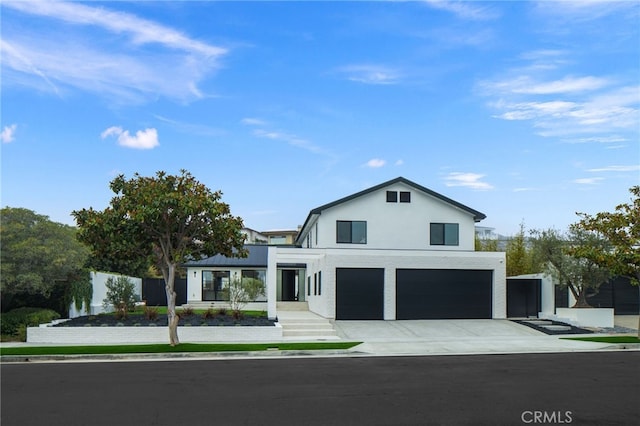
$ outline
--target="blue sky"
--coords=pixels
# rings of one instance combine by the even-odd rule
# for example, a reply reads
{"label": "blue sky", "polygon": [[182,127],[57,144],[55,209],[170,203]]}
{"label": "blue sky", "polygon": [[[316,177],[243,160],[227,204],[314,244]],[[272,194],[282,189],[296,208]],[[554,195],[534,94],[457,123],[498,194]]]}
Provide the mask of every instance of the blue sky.
{"label": "blue sky", "polygon": [[1,110],[2,206],[26,207],[59,222],[73,224],[70,211],[90,207],[103,210],[112,198],[107,183],[116,176],[187,170],[213,190],[223,190],[223,200],[255,230],[293,228],[303,223],[310,209],[401,175],[488,215],[481,224],[508,236],[515,233],[523,220],[527,228],[564,228],[576,220],[575,212],[607,211],[629,200],[628,188],[640,182],[640,2],[627,2],[203,2],[3,2],[0,6],[2,30]]}

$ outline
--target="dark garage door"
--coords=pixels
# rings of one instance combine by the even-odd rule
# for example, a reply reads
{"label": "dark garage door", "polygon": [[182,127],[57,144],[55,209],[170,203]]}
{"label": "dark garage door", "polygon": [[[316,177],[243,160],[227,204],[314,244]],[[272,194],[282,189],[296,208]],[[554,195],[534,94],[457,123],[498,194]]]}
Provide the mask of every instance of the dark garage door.
{"label": "dark garage door", "polygon": [[336,268],[336,319],[341,320],[383,320],[384,269],[352,268]]}
{"label": "dark garage door", "polygon": [[493,271],[481,270],[450,270],[428,269],[396,269],[396,319],[492,319],[492,291]]}

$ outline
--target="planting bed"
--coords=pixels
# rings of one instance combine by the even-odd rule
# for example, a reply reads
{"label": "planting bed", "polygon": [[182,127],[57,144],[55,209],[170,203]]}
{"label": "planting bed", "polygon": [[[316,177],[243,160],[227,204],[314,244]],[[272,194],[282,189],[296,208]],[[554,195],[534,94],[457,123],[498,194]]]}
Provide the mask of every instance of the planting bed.
{"label": "planting bed", "polygon": [[[147,319],[143,314],[131,314],[125,319],[118,319],[113,315],[102,314],[98,315],[94,315],[78,317],[55,325],[54,327],[114,327],[155,326],[166,327],[168,323],[167,315],[159,315],[155,320]],[[265,316],[248,316],[241,318],[235,318],[231,315],[217,315],[211,318],[206,318],[202,315],[196,314],[185,316],[181,316],[179,326],[274,326],[274,321],[269,319]]]}

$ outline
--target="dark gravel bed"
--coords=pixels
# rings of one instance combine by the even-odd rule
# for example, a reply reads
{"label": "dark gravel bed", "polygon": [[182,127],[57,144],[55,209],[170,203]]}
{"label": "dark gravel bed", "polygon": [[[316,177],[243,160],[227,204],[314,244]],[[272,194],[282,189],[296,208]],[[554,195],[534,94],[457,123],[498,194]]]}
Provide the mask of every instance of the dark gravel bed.
{"label": "dark gravel bed", "polygon": [[573,326],[572,325],[557,321],[551,321],[552,325],[557,325],[568,326],[572,328],[569,330],[550,330],[540,326],[530,323],[525,320],[512,320],[512,321],[526,326],[549,335],[560,335],[583,334],[592,334],[593,331],[586,329]]}
{"label": "dark gravel bed", "polygon": [[[54,327],[86,327],[93,326],[98,327],[139,326],[168,326],[168,320],[166,315],[160,315],[154,320],[147,319],[144,315],[138,314],[129,315],[126,319],[116,319],[114,315],[103,315],[101,314],[74,318],[56,325]],[[237,319],[230,315],[219,315],[212,318],[205,318],[201,315],[193,314],[195,315],[184,316],[180,318],[179,326],[274,326],[274,321],[264,317],[246,317]]]}

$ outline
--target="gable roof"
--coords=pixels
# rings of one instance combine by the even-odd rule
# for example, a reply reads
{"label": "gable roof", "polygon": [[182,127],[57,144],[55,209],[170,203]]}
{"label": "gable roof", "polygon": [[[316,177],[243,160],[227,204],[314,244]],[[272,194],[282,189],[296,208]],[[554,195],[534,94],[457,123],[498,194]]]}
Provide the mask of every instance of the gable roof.
{"label": "gable roof", "polygon": [[308,216],[298,234],[295,242],[299,244],[300,237],[305,233],[307,226],[325,210],[378,190],[397,183],[402,183],[426,194],[442,201],[456,207],[473,215],[475,223],[486,218],[486,215],[480,212],[433,191],[403,177],[398,177],[348,196],[318,207],[311,210]]}

